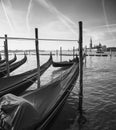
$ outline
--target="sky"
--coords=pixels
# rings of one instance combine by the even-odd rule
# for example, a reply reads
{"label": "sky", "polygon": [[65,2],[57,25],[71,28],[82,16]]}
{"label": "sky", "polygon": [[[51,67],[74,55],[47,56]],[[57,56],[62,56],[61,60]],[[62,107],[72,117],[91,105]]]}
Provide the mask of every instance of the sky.
{"label": "sky", "polygon": [[[0,36],[2,36],[3,37],[6,33],[10,38],[10,36],[15,37],[28,37],[33,38],[35,37],[34,30],[36,28],[38,28],[39,38],[44,38],[69,39],[78,40],[78,22],[81,21],[83,22],[83,46],[89,46],[90,42],[90,38],[92,38],[93,44],[96,45],[100,43],[104,45],[116,47],[116,43],[115,45],[116,39],[116,14],[115,16],[116,8],[116,0],[0,0]],[[74,47],[72,46],[78,47],[78,43],[76,42],[60,42],[62,41],[51,42],[39,41],[40,50],[41,49],[48,49],[50,50],[55,49],[59,49],[61,45],[63,49],[70,49]],[[34,49],[35,45],[34,41],[27,41],[19,40],[21,41],[13,40],[8,40],[8,45],[9,49]],[[1,44],[0,45],[0,49],[3,49],[3,40],[0,40]]]}

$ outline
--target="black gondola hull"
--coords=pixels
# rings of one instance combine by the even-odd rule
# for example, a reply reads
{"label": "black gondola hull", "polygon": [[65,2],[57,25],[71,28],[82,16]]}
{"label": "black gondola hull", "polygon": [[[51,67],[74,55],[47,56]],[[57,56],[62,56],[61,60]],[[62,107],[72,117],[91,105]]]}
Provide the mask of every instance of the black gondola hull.
{"label": "black gondola hull", "polygon": [[[22,65],[27,61],[27,57],[25,56],[23,59],[15,63],[10,65],[9,68],[9,72],[12,72],[13,71]],[[7,71],[6,67],[2,67],[0,70],[0,78],[6,76],[7,75]]]}
{"label": "black gondola hull", "polygon": [[[1,85],[0,90],[0,97],[4,95],[4,94],[11,93],[17,95],[19,95],[23,92],[34,83],[37,79],[37,68],[34,69],[21,74],[17,75],[4,78],[1,78],[0,81],[0,87]],[[52,62],[51,56],[50,59],[45,63],[41,66],[40,67],[40,76],[48,69]]]}

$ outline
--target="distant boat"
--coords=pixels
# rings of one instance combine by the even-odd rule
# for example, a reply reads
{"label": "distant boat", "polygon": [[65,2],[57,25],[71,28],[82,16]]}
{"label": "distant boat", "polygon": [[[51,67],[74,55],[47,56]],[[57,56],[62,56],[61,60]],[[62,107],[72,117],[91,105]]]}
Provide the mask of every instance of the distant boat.
{"label": "distant boat", "polygon": [[40,88],[30,92],[26,94],[21,97],[18,97],[14,95],[10,94],[4,95],[0,100],[0,108],[1,114],[0,116],[1,120],[0,125],[3,129],[7,127],[7,128],[15,130],[43,130],[51,120],[61,108],[63,104],[66,100],[68,96],[73,88],[76,81],[78,77],[79,71],[79,67],[78,63],[74,63],[73,65],[62,74],[58,77],[53,80],[44,86],[40,87]]}
{"label": "distant boat", "polygon": [[74,62],[79,62],[79,60],[77,56],[76,58],[75,58],[72,60],[59,62],[55,62],[53,61],[52,63],[53,67],[68,67],[72,66]]}
{"label": "distant boat", "polygon": [[53,61],[52,63],[53,67],[68,67],[72,66],[74,62],[69,61],[71,62],[68,61],[56,62]]}

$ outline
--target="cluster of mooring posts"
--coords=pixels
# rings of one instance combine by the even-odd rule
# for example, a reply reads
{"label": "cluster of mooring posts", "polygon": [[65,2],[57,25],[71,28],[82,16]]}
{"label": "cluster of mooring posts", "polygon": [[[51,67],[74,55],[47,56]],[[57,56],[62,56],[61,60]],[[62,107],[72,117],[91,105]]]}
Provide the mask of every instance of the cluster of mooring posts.
{"label": "cluster of mooring posts", "polygon": [[[73,56],[73,60],[74,58],[77,54],[75,50],[75,47],[73,47],[72,52],[72,54],[69,54],[63,53],[63,51],[62,47],[60,47],[59,54],[60,58],[60,62],[62,62],[62,57],[65,56]],[[58,50],[56,50],[56,54],[58,57]]]}
{"label": "cluster of mooring posts", "polygon": [[[10,75],[9,68],[9,64],[8,60],[9,62],[8,49],[8,40],[30,40],[35,41],[36,54],[37,66],[38,77],[37,80],[38,78],[37,85],[39,88],[40,84],[40,65],[39,50],[39,41],[64,41],[71,42],[73,41],[79,43],[79,75],[80,73],[79,80],[79,104],[78,109],[80,114],[78,120],[79,125],[80,123],[82,124],[86,121],[84,116],[83,115],[83,25],[81,20],[79,23],[79,40],[75,40],[59,39],[42,39],[38,38],[38,30],[39,29],[35,28],[35,38],[21,38],[11,37],[7,37],[7,35],[3,36],[5,37],[0,37],[0,39],[4,39],[5,40],[4,43],[5,56],[6,62],[7,74],[8,78]],[[60,61],[62,61],[62,47],[60,47]],[[75,49],[73,46],[73,59],[75,55]],[[58,52],[57,53],[58,55]]]}

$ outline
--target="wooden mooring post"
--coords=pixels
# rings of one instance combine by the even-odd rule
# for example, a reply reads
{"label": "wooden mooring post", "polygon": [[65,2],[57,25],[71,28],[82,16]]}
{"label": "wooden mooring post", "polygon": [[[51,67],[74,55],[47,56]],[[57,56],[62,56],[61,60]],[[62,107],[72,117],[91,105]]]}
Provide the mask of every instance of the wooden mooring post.
{"label": "wooden mooring post", "polygon": [[85,123],[86,121],[86,119],[83,115],[83,25],[81,20],[79,23],[79,75],[80,73],[79,80],[79,89],[80,87],[79,92],[79,108],[78,106],[79,114],[80,114],[78,119],[78,123],[81,125]]}
{"label": "wooden mooring post", "polygon": [[10,75],[9,67],[9,63],[8,60],[9,62],[8,49],[8,44],[7,35],[5,35],[4,48],[5,57],[6,61],[7,74],[7,77],[11,76]]}
{"label": "wooden mooring post", "polygon": [[82,27],[82,23],[80,20],[79,25],[79,75],[80,73],[79,82],[79,88],[80,86],[79,95],[79,109],[80,113],[82,110],[83,96],[83,53],[82,55],[83,51],[82,53],[83,47],[82,49],[83,44],[82,46],[83,38]]}
{"label": "wooden mooring post", "polygon": [[58,56],[58,50],[56,50],[56,56]]}
{"label": "wooden mooring post", "polygon": [[85,65],[86,67],[87,57],[86,59],[87,53],[87,46],[85,46],[84,55],[85,61]]}
{"label": "wooden mooring post", "polygon": [[60,47],[60,62],[62,62],[62,47]]}
{"label": "wooden mooring post", "polygon": [[38,73],[37,78],[37,86],[39,89],[40,85],[40,63],[39,52],[39,48],[38,35],[38,28],[35,28],[35,38],[36,40],[35,41],[36,53],[37,67],[37,75]]}
{"label": "wooden mooring post", "polygon": [[112,57],[112,50],[110,48],[110,57]]}
{"label": "wooden mooring post", "polygon": [[73,58],[74,60],[75,52],[75,47],[73,47]]}

